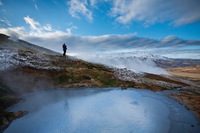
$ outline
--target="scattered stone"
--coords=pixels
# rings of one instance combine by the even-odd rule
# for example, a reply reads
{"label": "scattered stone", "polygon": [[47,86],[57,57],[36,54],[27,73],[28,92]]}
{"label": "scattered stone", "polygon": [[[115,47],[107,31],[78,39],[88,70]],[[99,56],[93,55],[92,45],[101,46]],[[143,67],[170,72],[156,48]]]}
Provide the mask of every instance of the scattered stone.
{"label": "scattered stone", "polygon": [[121,87],[121,90],[126,90],[128,88],[126,87]]}
{"label": "scattered stone", "polygon": [[191,126],[192,127],[194,127],[193,123]]}

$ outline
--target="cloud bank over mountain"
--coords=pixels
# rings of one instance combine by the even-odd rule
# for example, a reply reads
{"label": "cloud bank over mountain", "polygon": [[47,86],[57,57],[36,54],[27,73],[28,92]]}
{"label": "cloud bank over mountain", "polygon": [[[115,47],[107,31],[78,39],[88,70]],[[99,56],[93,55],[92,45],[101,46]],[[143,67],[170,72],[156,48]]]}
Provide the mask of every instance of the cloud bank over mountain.
{"label": "cloud bank over mountain", "polygon": [[180,57],[181,58],[200,58],[200,40],[183,40],[174,36],[169,36],[162,39],[158,40],[147,38],[137,37],[131,34],[125,35],[114,35],[92,36],[78,36],[70,34],[66,32],[59,31],[39,33],[38,34],[28,33],[25,32],[23,27],[19,27],[15,28],[6,29],[0,28],[0,32],[9,35],[15,35],[15,37],[19,36],[19,38],[27,41],[50,49],[58,52],[62,52],[61,44],[67,43],[68,47],[68,53],[73,54],[71,55],[78,54],[93,53],[119,52],[140,51],[144,51],[152,53],[159,55],[163,55],[174,58]]}
{"label": "cloud bank over mountain", "polygon": [[0,33],[1,33],[14,37],[16,41],[18,38],[45,47],[58,52],[62,52],[62,48],[61,45],[66,42],[68,46],[68,53],[72,55],[78,55],[88,53],[93,53],[120,52],[140,51],[144,51],[156,54],[174,58],[193,58],[200,59],[200,40],[184,40],[172,35],[161,39],[154,39],[142,37],[137,37],[135,33],[131,34],[119,35],[112,35],[90,36],[79,36],[72,34],[72,30],[78,28],[72,25],[65,31],[66,32],[54,29],[50,24],[43,25],[36,21],[32,18],[28,16],[24,17],[24,21],[29,25],[29,29],[24,27],[4,28],[0,28]]}

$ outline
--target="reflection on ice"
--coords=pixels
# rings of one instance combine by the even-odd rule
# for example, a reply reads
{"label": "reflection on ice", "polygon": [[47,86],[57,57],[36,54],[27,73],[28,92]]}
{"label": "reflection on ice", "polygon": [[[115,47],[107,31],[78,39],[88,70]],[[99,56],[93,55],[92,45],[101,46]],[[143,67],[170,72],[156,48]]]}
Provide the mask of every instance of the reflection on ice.
{"label": "reflection on ice", "polygon": [[[67,90],[58,90],[29,95],[24,96],[26,101],[12,108],[12,110],[29,110],[29,114],[12,122],[12,123],[7,130],[6,128],[5,133],[73,133],[79,132],[92,133],[100,132],[111,133],[131,133],[162,133],[193,132],[197,132],[200,128],[193,115],[184,108],[184,107],[173,100],[150,91],[131,89],[121,91],[121,90],[114,88],[89,88],[91,89]],[[194,127],[190,126],[194,124]]]}

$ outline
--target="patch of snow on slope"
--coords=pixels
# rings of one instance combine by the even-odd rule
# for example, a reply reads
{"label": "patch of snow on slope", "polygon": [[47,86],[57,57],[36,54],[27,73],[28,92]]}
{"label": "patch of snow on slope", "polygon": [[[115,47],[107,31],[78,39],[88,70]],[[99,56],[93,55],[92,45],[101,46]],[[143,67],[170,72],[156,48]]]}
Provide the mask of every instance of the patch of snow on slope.
{"label": "patch of snow on slope", "polygon": [[19,61],[18,61],[12,58],[16,56],[17,56],[18,53],[16,51],[12,51],[7,49],[0,49],[0,70],[4,70],[15,67],[18,63],[19,65]]}
{"label": "patch of snow on slope", "polygon": [[114,74],[116,77],[117,78],[121,80],[127,81],[131,81],[138,82],[142,79],[138,78],[144,75],[143,74],[139,74],[134,72],[130,70],[125,69],[127,68],[123,69],[120,69],[114,68]]}
{"label": "patch of snow on slope", "polygon": [[61,68],[56,66],[51,65],[51,59],[44,55],[36,54],[31,52],[16,50],[4,49],[0,49],[0,71],[15,68],[19,66],[26,66],[33,67],[39,69],[54,70],[58,70]]}

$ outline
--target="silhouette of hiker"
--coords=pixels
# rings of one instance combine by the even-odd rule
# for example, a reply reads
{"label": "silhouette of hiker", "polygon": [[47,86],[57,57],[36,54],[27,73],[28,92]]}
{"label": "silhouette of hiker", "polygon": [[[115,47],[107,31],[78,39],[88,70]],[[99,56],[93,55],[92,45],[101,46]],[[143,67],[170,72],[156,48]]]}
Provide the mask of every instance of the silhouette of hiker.
{"label": "silhouette of hiker", "polygon": [[63,53],[64,51],[63,56],[66,56],[66,53],[67,47],[65,43],[63,45]]}

